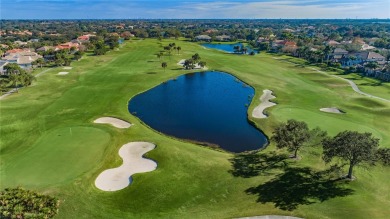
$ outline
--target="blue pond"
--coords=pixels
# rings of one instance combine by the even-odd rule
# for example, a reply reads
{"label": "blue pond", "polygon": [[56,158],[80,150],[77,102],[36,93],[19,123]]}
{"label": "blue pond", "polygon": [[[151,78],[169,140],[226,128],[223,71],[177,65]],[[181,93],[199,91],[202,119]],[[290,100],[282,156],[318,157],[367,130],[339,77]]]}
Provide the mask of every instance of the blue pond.
{"label": "blue pond", "polygon": [[257,129],[250,124],[247,119],[247,109],[254,95],[254,89],[231,75],[226,73],[218,72],[202,72],[187,74],[179,77],[175,80],[171,80],[136,96],[131,99],[128,106],[129,112],[138,117],[145,123],[154,129],[165,134],[179,138],[201,142],[205,142],[218,145],[225,150],[233,152],[240,152],[259,149],[267,143],[267,139],[262,132]]}
{"label": "blue pond", "polygon": [[[240,46],[240,48],[244,45],[240,43],[235,43],[237,44],[202,44],[204,47],[214,49],[221,50],[230,53],[234,53],[234,46]],[[247,48],[247,54],[250,54],[253,50],[253,52],[258,53],[257,51],[247,46],[248,47],[244,47]],[[240,54],[242,53],[237,53]]]}

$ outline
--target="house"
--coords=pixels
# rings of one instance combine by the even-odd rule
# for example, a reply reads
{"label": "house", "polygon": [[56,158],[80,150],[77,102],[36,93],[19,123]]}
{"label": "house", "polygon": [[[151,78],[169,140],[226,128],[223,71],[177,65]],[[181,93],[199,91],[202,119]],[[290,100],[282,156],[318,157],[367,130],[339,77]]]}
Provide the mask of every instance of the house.
{"label": "house", "polygon": [[210,36],[206,35],[199,35],[195,37],[195,40],[198,41],[205,41],[210,42],[212,38]]}
{"label": "house", "polygon": [[340,48],[336,48],[336,50],[335,48],[332,54],[330,54],[329,59],[333,62],[339,62],[344,56],[348,55],[348,51],[345,50]]}
{"label": "house", "polygon": [[365,51],[366,50],[372,50],[377,48],[368,44],[363,44],[361,48],[361,50]]}
{"label": "house", "polygon": [[205,33],[211,34],[219,31],[215,29],[208,29],[210,30],[206,30]]}
{"label": "house", "polygon": [[5,62],[11,63],[15,63],[19,65],[21,67],[25,69],[28,69],[32,67],[32,62],[33,62],[39,58],[41,58],[43,57],[34,52],[26,51],[23,51],[14,53],[9,53],[1,59]]}
{"label": "house", "polygon": [[90,38],[95,36],[97,35],[90,34],[87,34],[77,37],[77,40],[82,43],[89,42]]}
{"label": "house", "polygon": [[17,53],[25,51],[31,51],[29,50],[20,49],[16,48],[18,49],[13,49],[6,51],[4,55],[6,56],[13,53]]}
{"label": "house", "polygon": [[79,36],[77,39],[77,40],[86,42],[89,41],[90,37],[90,35],[81,35],[83,36]]}
{"label": "house", "polygon": [[226,35],[219,35],[221,36],[216,36],[216,40],[221,41],[230,41],[231,39],[231,37]]}
{"label": "house", "polygon": [[365,52],[361,52],[355,53],[356,55],[362,57],[363,61],[366,62],[374,62],[374,61],[379,63],[380,64],[384,62],[385,62],[385,57],[375,52],[371,52],[363,51]]}
{"label": "house", "polygon": [[295,42],[291,41],[281,40],[274,40],[271,45],[272,50],[275,51],[279,51],[281,50],[283,52],[290,53],[294,54],[298,48]]}
{"label": "house", "polygon": [[17,44],[19,46],[23,46],[28,44],[29,43],[25,42],[17,40],[18,41],[14,41],[14,44]]}
{"label": "house", "polygon": [[5,73],[4,67],[9,63],[9,62],[2,60],[0,60],[0,75],[4,75]]}
{"label": "house", "polygon": [[362,51],[364,52],[358,52],[343,56],[340,60],[340,62],[344,68],[345,67],[360,65],[364,65],[365,63],[372,62],[378,62],[379,65],[384,65],[386,61],[384,57],[378,53],[372,52]]}
{"label": "house", "polygon": [[285,41],[282,48],[282,51],[286,53],[292,53],[290,54],[295,55],[298,48],[296,43],[292,41]]}
{"label": "house", "polygon": [[81,44],[76,43],[69,42],[65,43],[64,43],[56,46],[57,49],[59,50],[68,49],[70,50],[71,48],[75,48],[75,50],[78,50],[80,45]]}
{"label": "house", "polygon": [[265,42],[270,40],[264,37],[258,37],[257,42],[258,43],[260,43]]}
{"label": "house", "polygon": [[272,50],[276,51],[280,49],[284,46],[285,41],[283,40],[279,40],[275,39],[277,40],[272,41],[271,46]]}
{"label": "house", "polygon": [[340,43],[334,40],[330,40],[326,42],[326,45],[332,46],[336,46],[340,45]]}
{"label": "house", "polygon": [[58,49],[58,48],[51,46],[45,46],[41,47],[35,50],[38,52],[46,52],[50,50],[55,51],[59,50]]}

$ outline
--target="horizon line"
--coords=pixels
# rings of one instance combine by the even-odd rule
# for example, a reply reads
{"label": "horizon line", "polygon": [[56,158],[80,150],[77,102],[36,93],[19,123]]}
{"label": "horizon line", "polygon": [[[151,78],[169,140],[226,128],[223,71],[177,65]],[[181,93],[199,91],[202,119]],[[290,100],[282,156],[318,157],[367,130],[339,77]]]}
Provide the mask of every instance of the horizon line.
{"label": "horizon line", "polygon": [[390,17],[386,18],[26,18],[0,18],[0,21],[5,21],[12,20],[16,21],[37,20],[390,20]]}

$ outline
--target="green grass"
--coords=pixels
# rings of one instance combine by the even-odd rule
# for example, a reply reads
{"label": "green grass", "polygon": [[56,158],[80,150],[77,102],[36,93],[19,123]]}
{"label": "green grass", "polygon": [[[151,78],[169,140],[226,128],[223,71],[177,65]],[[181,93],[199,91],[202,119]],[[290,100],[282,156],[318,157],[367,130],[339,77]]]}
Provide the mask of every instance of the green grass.
{"label": "green grass", "polygon": [[390,83],[388,82],[382,82],[376,79],[362,76],[354,73],[350,74],[344,75],[340,75],[341,77],[352,80],[355,84],[357,84],[360,90],[367,93],[381,97],[386,99],[390,99]]}
{"label": "green grass", "polygon": [[[109,134],[99,129],[88,127],[79,127],[67,127],[56,129],[39,138],[37,142],[24,152],[12,158],[14,161],[5,167],[7,171],[4,176],[7,180],[7,184],[12,185],[22,185],[27,181],[29,184],[39,186],[46,186],[45,183],[49,184],[57,184],[71,181],[98,165],[98,161],[102,158],[105,146],[109,143],[110,138]],[[8,172],[14,174],[7,174]]]}
{"label": "green grass", "polygon": [[[0,112],[1,188],[19,185],[60,197],[61,205],[57,218],[227,218],[271,214],[291,215],[308,218],[386,218],[390,213],[389,167],[356,168],[356,181],[335,185],[337,189],[318,188],[322,193],[335,195],[320,202],[318,193],[313,196],[292,183],[283,186],[286,191],[298,191],[288,196],[299,198],[297,208],[287,211],[275,206],[284,196],[276,192],[265,198],[263,193],[246,193],[251,188],[263,189],[265,185],[276,188],[289,176],[285,170],[271,166],[263,173],[248,178],[232,176],[232,154],[216,151],[162,135],[148,128],[127,111],[128,100],[137,94],[189,71],[179,70],[178,61],[199,53],[210,69],[229,72],[256,88],[256,96],[248,111],[257,105],[263,89],[270,89],[274,91],[278,105],[268,109],[270,117],[266,119],[250,119],[269,136],[277,123],[292,118],[306,122],[312,127],[319,126],[333,135],[342,130],[349,129],[371,132],[381,140],[381,147],[390,147],[390,116],[390,104],[362,96],[354,92],[346,82],[314,71],[299,64],[294,64],[274,59],[272,55],[239,56],[202,48],[198,44],[181,41],[136,40],[127,43],[118,51],[112,51],[103,56],[88,56],[72,64],[73,69],[65,76],[56,75],[62,69],[53,69],[42,75],[33,85],[0,101]],[[145,155],[158,163],[158,168],[153,172],[135,175],[133,184],[125,189],[115,192],[103,192],[94,187],[94,181],[101,171],[118,166],[122,163],[117,151],[122,145],[132,141],[148,141],[156,144],[157,148]],[[286,165],[293,169],[291,174],[301,173],[299,168],[309,167],[314,171],[321,171],[328,168],[320,158],[321,148],[306,148],[300,152],[301,160],[286,160]],[[125,119],[135,125],[123,131],[107,125],[93,124],[93,120],[102,116],[112,116]],[[165,73],[155,54],[171,41],[182,47],[180,54],[174,53],[171,57],[165,56],[168,67]],[[320,113],[319,108],[337,106],[347,113],[342,115]],[[272,144],[260,154],[284,154]],[[304,177],[300,178],[308,188],[316,189],[319,183]],[[343,196],[337,190],[350,189],[353,193]],[[388,87],[379,85],[380,92],[388,92]],[[268,198],[264,204],[256,200]],[[308,200],[313,203],[306,203],[301,200]],[[54,169],[61,170],[53,173]]]}

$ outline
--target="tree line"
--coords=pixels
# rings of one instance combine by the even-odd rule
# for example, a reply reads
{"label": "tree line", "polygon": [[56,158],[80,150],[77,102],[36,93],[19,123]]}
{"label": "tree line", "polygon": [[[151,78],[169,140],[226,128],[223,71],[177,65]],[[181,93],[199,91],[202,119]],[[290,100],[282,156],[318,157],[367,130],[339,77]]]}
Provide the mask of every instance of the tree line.
{"label": "tree line", "polygon": [[271,140],[275,141],[277,148],[287,148],[287,150],[293,153],[292,158],[298,158],[298,151],[305,147],[316,146],[322,145],[323,152],[322,154],[322,158],[327,164],[334,160],[338,160],[349,166],[348,172],[345,178],[353,179],[353,168],[359,164],[366,163],[373,165],[377,163],[381,163],[385,165],[390,165],[390,148],[379,148],[379,139],[375,137],[370,133],[360,133],[356,131],[343,131],[332,137],[327,136],[327,133],[317,128],[310,130],[305,122],[297,121],[292,119],[277,126],[273,133]]}

